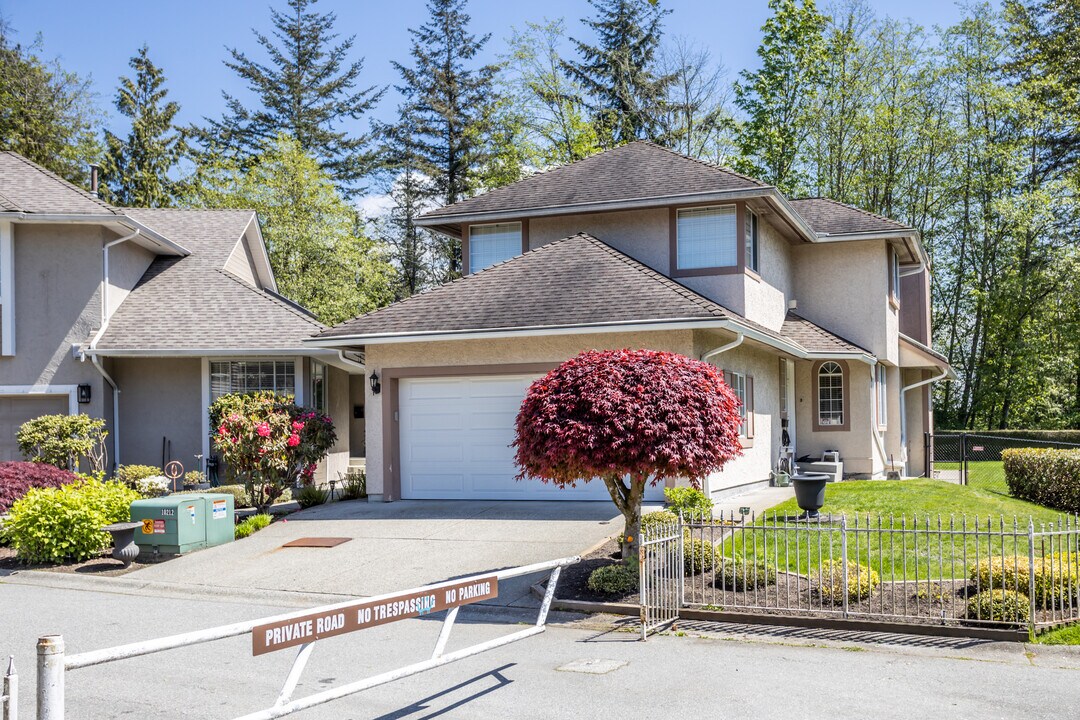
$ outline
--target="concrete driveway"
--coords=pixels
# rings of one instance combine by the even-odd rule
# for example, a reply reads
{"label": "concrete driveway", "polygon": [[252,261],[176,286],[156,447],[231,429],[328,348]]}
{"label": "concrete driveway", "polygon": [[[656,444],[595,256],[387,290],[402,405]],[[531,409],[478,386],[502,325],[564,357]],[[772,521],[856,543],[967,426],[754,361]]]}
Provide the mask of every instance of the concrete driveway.
{"label": "concrete driveway", "polygon": [[[610,502],[403,501],[390,503],[351,501],[326,504],[290,515],[247,539],[198,552],[128,574],[124,578],[192,586],[368,596],[406,589],[462,575],[539,562],[584,552],[611,535],[621,532],[622,520]],[[528,578],[502,583],[497,604],[532,605],[528,592]],[[303,537],[343,537],[351,540],[332,548],[282,548],[285,543]]]}

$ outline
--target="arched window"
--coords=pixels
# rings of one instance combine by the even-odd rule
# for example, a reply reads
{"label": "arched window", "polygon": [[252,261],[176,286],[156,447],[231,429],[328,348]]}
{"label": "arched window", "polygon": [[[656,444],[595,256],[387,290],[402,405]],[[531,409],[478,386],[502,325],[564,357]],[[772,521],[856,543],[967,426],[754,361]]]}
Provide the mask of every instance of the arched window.
{"label": "arched window", "polygon": [[838,362],[828,361],[820,364],[817,370],[817,426],[826,429],[832,428],[841,429],[846,428],[847,422],[845,407],[845,393],[846,387],[844,369]]}

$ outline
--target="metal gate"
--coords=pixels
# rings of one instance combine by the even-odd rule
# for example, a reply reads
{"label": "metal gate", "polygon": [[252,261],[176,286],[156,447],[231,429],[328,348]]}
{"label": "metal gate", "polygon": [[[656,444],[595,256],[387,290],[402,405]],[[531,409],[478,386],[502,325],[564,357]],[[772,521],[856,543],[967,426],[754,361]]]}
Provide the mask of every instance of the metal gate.
{"label": "metal gate", "polygon": [[1002,459],[1002,451],[1015,448],[1035,448],[1078,449],[1080,445],[1042,439],[995,435],[991,433],[945,432],[925,435],[926,476],[932,478],[969,486],[1000,494],[1009,494]]}
{"label": "metal gate", "polygon": [[640,618],[642,639],[646,639],[649,633],[666,627],[677,621],[682,603],[684,568],[682,533],[680,522],[667,523],[654,523],[642,528],[639,557]]}

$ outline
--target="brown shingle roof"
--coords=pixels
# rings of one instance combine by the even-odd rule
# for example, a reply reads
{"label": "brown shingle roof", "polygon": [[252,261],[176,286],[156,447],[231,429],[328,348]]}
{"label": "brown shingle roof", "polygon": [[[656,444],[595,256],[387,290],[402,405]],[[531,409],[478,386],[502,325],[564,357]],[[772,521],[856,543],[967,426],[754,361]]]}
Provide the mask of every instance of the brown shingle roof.
{"label": "brown shingle roof", "polygon": [[251,210],[220,210],[132,209],[126,211],[132,218],[182,244],[192,252],[188,257],[159,257],[153,261],[136,286],[111,317],[109,326],[97,345],[98,350],[179,351],[201,349],[222,349],[249,352],[303,348],[302,341],[326,328],[312,317],[272,294],[256,288],[223,269],[226,261],[254,216]]}
{"label": "brown shingle roof", "polygon": [[889,232],[899,230],[913,230],[909,226],[879,215],[827,198],[818,197],[789,200],[789,202],[816,232],[830,234],[864,233],[873,232]]}
{"label": "brown shingle roof", "polygon": [[549,208],[678,196],[688,194],[766,188],[765,184],[727,169],[691,158],[649,142],[637,141],[529,177],[507,186],[423,214],[421,218],[436,218],[469,214],[511,211],[525,211]]}
{"label": "brown shingle roof", "polygon": [[0,158],[0,212],[21,212],[43,214],[67,214],[111,216],[124,214],[123,212],[13,151],[2,151]]}
{"label": "brown shingle roof", "polygon": [[322,339],[335,337],[504,330],[637,322],[739,319],[739,316],[590,236],[581,234],[548,244],[504,262],[336,326],[318,335]]}
{"label": "brown shingle roof", "polygon": [[784,337],[794,341],[808,351],[813,353],[846,352],[860,352],[871,354],[866,350],[847,340],[830,332],[793,312],[788,311],[782,326],[781,333]]}

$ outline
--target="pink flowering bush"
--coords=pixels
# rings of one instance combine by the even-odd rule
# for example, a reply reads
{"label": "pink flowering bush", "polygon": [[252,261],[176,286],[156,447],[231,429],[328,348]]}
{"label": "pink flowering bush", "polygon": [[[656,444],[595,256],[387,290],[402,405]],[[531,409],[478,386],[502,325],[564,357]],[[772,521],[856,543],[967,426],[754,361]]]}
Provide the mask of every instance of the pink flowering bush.
{"label": "pink flowering bush", "polygon": [[223,395],[210,406],[210,415],[214,447],[231,472],[243,481],[255,507],[264,513],[287,487],[311,483],[315,470],[336,441],[336,433],[330,416],[298,406],[289,398],[279,396],[271,392]]}

